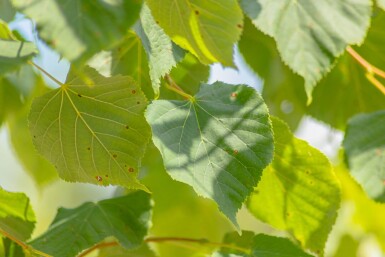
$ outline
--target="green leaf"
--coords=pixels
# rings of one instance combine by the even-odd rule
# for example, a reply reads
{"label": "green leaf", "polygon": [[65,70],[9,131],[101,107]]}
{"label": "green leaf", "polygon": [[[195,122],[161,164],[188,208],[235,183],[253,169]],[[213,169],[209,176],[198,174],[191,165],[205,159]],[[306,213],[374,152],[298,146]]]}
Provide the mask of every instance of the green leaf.
{"label": "green leaf", "polygon": [[91,87],[84,84],[81,79],[75,77],[59,88],[34,100],[29,118],[30,124],[30,130],[33,137],[33,141],[38,151],[55,165],[61,178],[67,181],[77,181],[105,185],[113,184],[122,185],[131,188],[146,189],[136,178],[140,161],[143,155],[150,136],[150,129],[143,115],[144,110],[147,104],[147,100],[139,88],[129,77],[117,76],[106,78],[88,68],[87,77],[95,83]]}
{"label": "green leaf", "polygon": [[[208,80],[210,72],[210,67],[199,62],[196,57],[189,53],[186,54],[184,59],[173,68],[170,73],[170,76],[176,84],[180,87],[187,93],[191,95],[195,95],[199,91],[199,87],[202,82],[206,82]],[[175,92],[168,89],[165,84],[168,82],[163,81],[163,85],[160,89],[161,94],[160,97],[162,99],[183,100],[184,98],[180,95]]]}
{"label": "green leaf", "polygon": [[19,240],[23,241],[29,238],[33,231],[35,223],[35,216],[31,206],[28,198],[25,194],[21,193],[12,193],[6,191],[0,187],[0,235],[2,230]]}
{"label": "green leaf", "polygon": [[349,168],[352,175],[363,187],[370,197],[382,202],[385,202],[385,172],[384,168],[385,148],[385,111],[378,111],[378,112],[367,114],[361,114],[354,117],[349,121],[343,144]]}
{"label": "green leaf", "polygon": [[32,58],[37,52],[37,50],[33,43],[27,42],[16,41],[6,40],[0,39],[0,49],[2,49],[0,53],[0,76],[5,74],[11,71],[15,70]]}
{"label": "green leaf", "polygon": [[294,137],[285,123],[274,117],[273,122],[273,129],[275,137],[275,153],[273,162],[264,170],[262,178],[255,190],[248,200],[247,206],[252,213],[259,219],[279,229],[287,230],[290,233],[306,248],[318,253],[323,253],[324,247],[329,234],[336,219],[340,201],[340,189],[338,181],[327,158],[320,152],[303,141]]}
{"label": "green leaf", "polygon": [[311,99],[311,92],[316,84],[325,74],[329,72],[334,62],[335,58],[341,54],[349,44],[361,44],[363,41],[370,24],[372,2],[368,0],[326,1],[305,1],[301,0],[297,1],[287,0],[278,2],[266,0],[242,0],[241,4],[245,12],[251,19],[256,26],[265,33],[275,38],[278,49],[283,59],[293,70],[304,78],[306,82],[305,87],[309,99]]}
{"label": "green leaf", "polygon": [[[354,59],[348,54],[343,55],[338,61],[335,68],[318,84],[313,93],[313,101],[310,106],[306,107],[306,97],[302,86],[303,84],[301,77],[293,73],[287,66],[283,64],[272,40],[267,36],[250,27],[250,23],[246,21],[244,32],[239,45],[241,51],[246,61],[264,80],[263,97],[269,108],[270,113],[278,116],[288,122],[291,128],[295,128],[303,115],[307,114],[338,129],[344,130],[348,119],[358,113],[365,112],[372,112],[378,110],[385,109],[384,95],[368,81],[365,75],[365,69]],[[385,43],[383,25],[385,21],[385,12],[377,10],[367,37],[363,46],[354,49],[371,63],[379,67],[385,67],[385,61],[381,56],[385,55],[383,46]]]}
{"label": "green leaf", "polygon": [[148,0],[147,3],[150,8],[155,19],[175,43],[194,54],[202,63],[207,64],[218,62],[228,66],[233,66],[233,44],[238,41],[240,35],[242,30],[243,18],[242,12],[236,0],[230,0],[218,2],[214,1],[184,0],[174,1],[176,0]]}
{"label": "green leaf", "polygon": [[[154,203],[151,235],[158,236],[172,235],[177,237],[198,238],[205,238],[212,242],[216,242],[220,241],[225,233],[232,229],[230,222],[219,212],[217,207],[214,202],[197,196],[193,189],[189,186],[183,183],[173,180],[165,171],[160,153],[154,145],[150,144],[143,159],[140,174],[145,176],[141,181],[151,190]],[[186,247],[178,247],[174,244],[165,244],[157,244],[157,251],[160,256],[172,256],[195,257],[199,253],[207,253],[207,246],[199,244],[192,248]]]}
{"label": "green leaf", "polygon": [[377,0],[377,5],[384,10],[385,10],[385,0]]}
{"label": "green leaf", "polygon": [[104,76],[108,77],[114,75],[127,75],[132,77],[138,83],[142,90],[149,99],[154,99],[154,94],[151,81],[149,75],[149,67],[145,51],[143,48],[140,38],[136,34],[131,31],[129,31],[121,42],[115,47],[107,51],[103,51],[93,56],[88,65],[94,68]]}
{"label": "green leaf", "polygon": [[[28,116],[33,98],[51,90],[45,86],[42,78],[33,73],[31,66],[25,66],[20,71],[17,77],[13,80],[14,86],[26,91],[29,86],[28,83],[32,83],[32,92],[23,94],[26,100],[23,104],[22,108],[8,118],[8,132],[14,150],[24,168],[33,179],[38,186],[44,186],[51,182],[57,178],[57,173],[52,164],[50,163],[39,154],[37,152],[33,144],[31,134],[29,133],[28,122]],[[32,75],[28,73],[32,71]]]}
{"label": "green leaf", "polygon": [[262,96],[269,108],[270,114],[277,116],[287,122],[293,130],[297,127],[305,112],[306,108],[306,95],[303,86],[303,79],[299,76],[295,74],[282,62],[273,39],[259,31],[251,23],[249,19],[246,19],[243,33],[238,45],[243,57],[250,66],[263,80],[263,87]]}
{"label": "green leaf", "polygon": [[124,248],[131,249],[139,247],[150,226],[152,204],[149,195],[143,191],[139,191],[122,197],[105,200],[95,203],[88,202],[74,209],[68,209],[60,208],[57,215],[47,231],[36,239],[30,242],[31,246],[41,251],[56,257],[71,257],[75,256],[82,251],[111,236],[115,237]]}
{"label": "green leaf", "polygon": [[333,255],[333,257],[340,257],[353,256],[357,256],[358,254],[359,246],[359,242],[356,240],[350,235],[347,234],[343,236],[339,241],[338,247],[336,251]]}
{"label": "green leaf", "polygon": [[213,254],[212,257],[311,257],[313,256],[306,253],[290,241],[288,239],[260,234],[254,236],[252,232],[244,231],[243,232],[241,237],[235,233],[230,233],[226,235],[224,242],[227,245],[245,249],[250,253],[245,253],[241,251],[230,250],[230,247],[222,248],[220,251]]}
{"label": "green leaf", "polygon": [[142,42],[148,58],[149,68],[149,74],[151,79],[154,92],[156,99],[159,95],[159,89],[161,81],[160,79],[174,67],[177,63],[183,59],[185,52],[171,41],[171,39],[165,34],[163,30],[155,21],[147,5],[144,5],[141,12],[140,22],[137,27],[136,31]]}
{"label": "green leaf", "polygon": [[176,180],[191,185],[199,195],[215,200],[220,209],[233,223],[237,224],[235,215],[242,204],[259,180],[263,169],[271,160],[273,152],[273,143],[271,127],[267,108],[262,99],[255,90],[242,85],[234,86],[218,82],[212,85],[202,84],[200,90],[194,98],[184,101],[171,101],[163,100],[155,101],[147,108],[146,117],[152,128],[154,144],[161,152],[167,172]]}
{"label": "green leaf", "polygon": [[94,54],[115,44],[125,35],[127,30],[133,25],[139,16],[142,1],[133,0],[117,1],[119,0],[101,1],[87,0],[83,1],[73,0],[12,0],[15,7],[20,11],[35,21],[39,32],[39,36],[71,62],[78,64],[82,64]]}
{"label": "green leaf", "polygon": [[16,12],[11,3],[10,0],[0,0],[0,19],[4,20],[4,21],[8,22],[12,20],[13,20],[14,16],[15,16]]}

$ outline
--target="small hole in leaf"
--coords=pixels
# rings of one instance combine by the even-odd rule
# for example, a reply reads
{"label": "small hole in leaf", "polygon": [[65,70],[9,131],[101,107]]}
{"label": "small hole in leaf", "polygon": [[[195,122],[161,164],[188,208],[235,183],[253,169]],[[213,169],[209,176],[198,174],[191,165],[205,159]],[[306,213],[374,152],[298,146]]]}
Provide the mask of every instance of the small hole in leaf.
{"label": "small hole in leaf", "polygon": [[134,170],[131,166],[128,170],[130,172],[134,172]]}

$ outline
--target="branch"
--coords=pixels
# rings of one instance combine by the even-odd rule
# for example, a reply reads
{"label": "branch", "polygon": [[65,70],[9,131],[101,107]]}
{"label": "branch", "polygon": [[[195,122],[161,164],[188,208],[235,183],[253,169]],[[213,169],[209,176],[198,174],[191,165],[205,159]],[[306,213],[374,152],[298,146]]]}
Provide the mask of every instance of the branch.
{"label": "branch", "polygon": [[[250,252],[249,250],[244,248],[229,244],[213,242],[211,242],[205,239],[196,239],[180,237],[149,237],[144,240],[144,242],[149,243],[157,243],[180,242],[198,244],[211,246],[225,248],[233,250],[243,252],[241,253],[249,254]],[[84,257],[95,250],[98,249],[116,246],[120,245],[119,244],[119,243],[115,241],[111,242],[103,242],[95,245],[79,254],[77,257]]]}
{"label": "branch", "polygon": [[28,245],[24,242],[18,239],[7,232],[1,229],[0,230],[0,234],[1,234],[9,239],[18,245],[22,248],[27,251],[29,251],[44,257],[53,257],[50,255],[35,249]]}
{"label": "branch", "polygon": [[39,70],[47,76],[56,83],[61,86],[63,86],[63,83],[62,83],[46,71],[41,67],[35,63],[31,61],[27,62]]}
{"label": "branch", "polygon": [[378,68],[371,64],[367,61],[352,48],[349,45],[346,49],[349,54],[362,66],[370,73],[373,73],[385,79],[385,71],[382,70]]}
{"label": "branch", "polygon": [[178,86],[173,80],[169,74],[166,74],[165,77],[164,77],[167,83],[166,82],[166,87],[170,90],[171,90],[177,93],[185,98],[189,100],[192,100],[193,98],[193,96],[183,91],[183,89]]}

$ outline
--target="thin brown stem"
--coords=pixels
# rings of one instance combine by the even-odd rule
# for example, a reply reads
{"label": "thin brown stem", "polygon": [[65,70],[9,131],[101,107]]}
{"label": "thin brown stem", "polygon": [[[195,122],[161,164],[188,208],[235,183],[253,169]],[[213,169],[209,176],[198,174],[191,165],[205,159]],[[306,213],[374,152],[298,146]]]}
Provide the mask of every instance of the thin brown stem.
{"label": "thin brown stem", "polygon": [[[225,248],[244,253],[249,254],[250,251],[248,249],[229,244],[223,243],[211,242],[205,239],[196,239],[180,237],[149,237],[144,240],[144,242],[149,243],[177,243],[175,242],[184,243],[189,243],[205,245],[209,246]],[[114,241],[112,242],[103,242],[95,245],[79,254],[77,257],[84,257],[95,250],[98,249],[109,247],[118,246],[119,244],[118,242]]]}
{"label": "thin brown stem", "polygon": [[377,75],[380,77],[385,78],[385,71],[382,70],[378,68],[371,64],[367,61],[352,48],[353,47],[348,46],[346,50],[356,61],[368,71],[368,73],[372,73]]}
{"label": "thin brown stem", "polygon": [[44,257],[53,257],[50,255],[45,253],[31,247],[24,242],[18,239],[7,232],[1,229],[0,230],[0,234],[8,238],[15,243],[25,250],[28,251],[29,251]]}
{"label": "thin brown stem", "polygon": [[178,86],[174,81],[169,74],[166,74],[165,77],[166,83],[167,81],[166,86],[168,89],[173,91],[177,93],[185,98],[189,100],[191,100],[194,98],[191,95],[183,91],[183,89]]}
{"label": "thin brown stem", "polygon": [[29,61],[29,63],[43,73],[56,83],[61,86],[63,86],[63,83],[58,80],[46,71],[41,67],[35,63],[31,61]]}

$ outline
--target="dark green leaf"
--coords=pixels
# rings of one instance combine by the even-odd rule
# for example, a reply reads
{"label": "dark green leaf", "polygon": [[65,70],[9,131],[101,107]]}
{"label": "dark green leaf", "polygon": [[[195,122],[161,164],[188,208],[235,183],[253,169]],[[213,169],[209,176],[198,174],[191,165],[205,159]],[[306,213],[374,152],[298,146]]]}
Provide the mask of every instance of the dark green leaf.
{"label": "dark green leaf", "polygon": [[250,211],[259,219],[279,229],[286,230],[294,236],[304,247],[318,253],[323,253],[325,244],[329,234],[336,219],[340,201],[340,189],[339,184],[328,159],[320,152],[303,141],[294,137],[285,123],[276,118],[273,118],[273,130],[275,137],[275,150],[273,162],[265,169],[261,180],[254,192],[250,197],[247,204]]}
{"label": "dark green leaf", "polygon": [[191,100],[181,101],[171,101],[163,100],[155,101],[147,108],[146,117],[152,128],[154,143],[160,151],[167,171],[174,179],[191,185],[198,194],[213,199],[218,204],[220,209],[233,223],[237,224],[235,215],[242,204],[259,180],[263,169],[271,160],[273,152],[273,143],[271,126],[267,109],[262,99],[255,90],[242,85],[234,86],[217,82],[212,85],[202,84],[199,92]]}
{"label": "dark green leaf", "polygon": [[65,180],[92,183],[102,185],[117,184],[132,188],[146,189],[136,178],[140,161],[144,154],[145,149],[150,136],[150,129],[143,115],[147,101],[140,89],[129,77],[117,76],[106,78],[98,74],[93,69],[88,69],[87,78],[95,84],[91,86],[85,85],[81,78],[75,77],[64,85],[34,100],[29,118],[30,124],[30,129],[36,149],[53,163],[58,170],[60,177]]}
{"label": "dark green leaf", "polygon": [[70,61],[78,64],[82,64],[94,54],[115,44],[122,38],[139,17],[139,13],[142,5],[142,1],[134,0],[117,1],[119,0],[102,1],[86,0],[82,1],[74,0],[12,0],[17,9],[35,21],[41,37],[44,40]]}
{"label": "dark green leaf", "polygon": [[155,253],[149,248],[148,244],[143,244],[140,248],[133,250],[129,250],[124,248],[120,246],[110,247],[101,249],[98,254],[97,257],[156,257]]}
{"label": "dark green leaf", "polygon": [[357,115],[349,121],[343,144],[349,168],[352,175],[363,187],[370,197],[382,202],[385,202],[385,171],[384,167],[385,155],[385,111],[379,111],[374,113]]}
{"label": "dark green leaf", "polygon": [[139,247],[150,226],[152,204],[149,195],[143,191],[139,191],[122,197],[105,200],[95,203],[88,202],[74,209],[67,209],[61,208],[47,232],[37,238],[30,243],[32,247],[56,257],[71,257],[75,256],[82,251],[111,236],[118,240],[121,245],[128,249]]}

